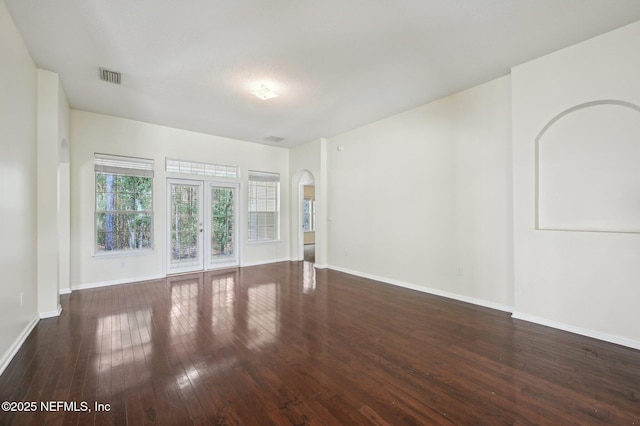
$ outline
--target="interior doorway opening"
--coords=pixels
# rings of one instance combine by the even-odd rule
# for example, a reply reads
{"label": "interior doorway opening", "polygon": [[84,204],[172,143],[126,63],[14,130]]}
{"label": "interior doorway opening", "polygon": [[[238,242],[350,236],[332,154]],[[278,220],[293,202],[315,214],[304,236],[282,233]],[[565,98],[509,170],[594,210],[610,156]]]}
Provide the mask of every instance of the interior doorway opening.
{"label": "interior doorway opening", "polygon": [[311,172],[305,170],[300,173],[298,181],[298,198],[297,202],[298,210],[298,235],[297,242],[298,259],[315,264],[316,260],[316,201],[315,178]]}
{"label": "interior doorway opening", "polygon": [[302,215],[303,245],[303,260],[314,264],[316,260],[315,253],[315,248],[316,240],[315,236],[316,224],[316,211],[315,184],[303,184]]}

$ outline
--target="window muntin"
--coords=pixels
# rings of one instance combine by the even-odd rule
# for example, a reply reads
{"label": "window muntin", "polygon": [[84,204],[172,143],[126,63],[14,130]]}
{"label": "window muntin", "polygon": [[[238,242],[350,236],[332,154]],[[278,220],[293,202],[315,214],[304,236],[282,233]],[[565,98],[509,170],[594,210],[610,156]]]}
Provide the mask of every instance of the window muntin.
{"label": "window muntin", "polygon": [[95,172],[95,252],[99,254],[115,252],[129,252],[153,248],[153,160],[96,154],[94,158]]}
{"label": "window muntin", "polygon": [[193,175],[214,177],[237,178],[238,176],[238,167],[236,166],[208,163],[194,161],[178,160],[166,158],[166,171],[172,173],[176,173]]}
{"label": "window muntin", "polygon": [[249,171],[248,194],[248,240],[256,242],[269,241],[275,241],[279,239],[279,174],[273,173]]}

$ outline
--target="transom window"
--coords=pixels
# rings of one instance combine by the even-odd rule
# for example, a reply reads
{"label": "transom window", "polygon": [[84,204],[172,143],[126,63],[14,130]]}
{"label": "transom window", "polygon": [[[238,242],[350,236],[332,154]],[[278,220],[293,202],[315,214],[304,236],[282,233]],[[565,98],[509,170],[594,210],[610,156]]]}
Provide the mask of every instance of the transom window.
{"label": "transom window", "polygon": [[154,164],[153,160],[140,158],[124,157],[101,154],[95,154],[94,158],[95,174],[95,253],[122,252],[133,251],[153,248],[153,186]]}
{"label": "transom window", "polygon": [[166,172],[204,176],[217,177],[238,178],[238,166],[233,166],[200,162],[194,161],[178,160],[166,158]]}

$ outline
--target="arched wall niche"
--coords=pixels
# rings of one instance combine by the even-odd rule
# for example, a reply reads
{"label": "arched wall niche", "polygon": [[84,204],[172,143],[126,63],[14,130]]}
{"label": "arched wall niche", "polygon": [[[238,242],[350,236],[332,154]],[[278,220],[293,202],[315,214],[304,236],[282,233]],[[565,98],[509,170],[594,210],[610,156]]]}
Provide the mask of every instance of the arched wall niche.
{"label": "arched wall niche", "polygon": [[628,102],[616,100],[601,100],[577,105],[562,112],[549,121],[536,137],[536,229],[547,230],[640,233],[640,106]]}

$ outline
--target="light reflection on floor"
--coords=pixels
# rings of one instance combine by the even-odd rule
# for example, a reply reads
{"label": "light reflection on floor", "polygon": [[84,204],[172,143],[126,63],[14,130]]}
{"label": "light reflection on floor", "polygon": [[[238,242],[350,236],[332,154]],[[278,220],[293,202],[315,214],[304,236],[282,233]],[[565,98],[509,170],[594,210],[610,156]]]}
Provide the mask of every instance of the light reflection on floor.
{"label": "light reflection on floor", "polygon": [[202,277],[198,275],[195,279],[173,282],[170,288],[171,290],[171,328],[170,335],[174,337],[189,335],[193,335],[196,329],[198,316],[198,307],[199,291],[202,281]]}
{"label": "light reflection on floor", "polygon": [[226,342],[231,340],[233,336],[234,316],[234,306],[236,279],[236,274],[229,274],[220,276],[213,276],[211,280],[211,303],[212,309],[211,322],[216,338],[222,339]]}
{"label": "light reflection on floor", "polygon": [[303,289],[304,293],[309,294],[314,292],[316,288],[316,273],[315,268],[313,263],[307,262],[303,262]]}
{"label": "light reflection on floor", "polygon": [[278,325],[277,312],[277,284],[273,283],[269,283],[256,286],[248,289],[247,325],[247,335],[249,339],[247,346],[251,348],[258,348],[275,340],[277,336]]}
{"label": "light reflection on floor", "polygon": [[126,384],[131,385],[149,380],[150,372],[147,368],[131,368],[132,364],[144,365],[146,356],[152,352],[151,337],[151,309],[147,308],[98,318],[96,327],[95,344],[97,355],[93,363],[94,369],[99,376],[104,375],[110,377],[114,369],[121,369],[127,371]]}
{"label": "light reflection on floor", "polygon": [[[181,368],[177,368],[172,385],[182,389],[190,384],[194,385],[205,377],[219,374],[237,364],[236,354],[229,347],[235,347],[241,350],[261,351],[277,340],[280,327],[279,309],[283,309],[280,291],[278,282],[260,282],[259,276],[244,282],[249,284],[239,286],[239,270],[208,272],[173,276],[163,280],[168,292],[165,300],[169,305],[169,310],[159,309],[166,317],[154,317],[154,307],[136,309],[97,318],[95,340],[97,355],[93,361],[94,370],[107,387],[111,387],[114,371],[124,378],[120,386],[124,389],[150,381],[156,357],[161,357],[172,366],[179,361]],[[316,271],[312,263],[301,262],[294,266],[300,277],[298,295],[313,295],[317,288]],[[154,339],[167,340],[168,346],[176,352],[154,353]],[[191,359],[190,354],[194,351],[200,355]],[[215,354],[216,363],[212,365],[211,360]],[[212,353],[210,357],[201,358],[208,353]]]}

